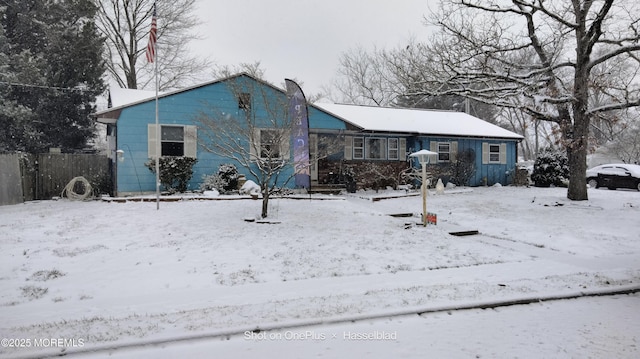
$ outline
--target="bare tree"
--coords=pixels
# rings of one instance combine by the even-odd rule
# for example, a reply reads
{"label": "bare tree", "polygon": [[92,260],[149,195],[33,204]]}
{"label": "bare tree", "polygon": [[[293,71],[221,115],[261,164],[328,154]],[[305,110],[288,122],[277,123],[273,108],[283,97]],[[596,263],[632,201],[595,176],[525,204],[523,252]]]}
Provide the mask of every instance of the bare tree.
{"label": "bare tree", "polygon": [[624,126],[622,131],[611,141],[604,145],[604,149],[617,157],[626,163],[635,164],[640,164],[640,122],[635,122],[637,123],[628,126]]}
{"label": "bare tree", "polygon": [[[614,142],[625,142],[624,134],[626,130],[635,126],[640,126],[640,121],[637,116],[637,111],[630,109],[623,109],[621,110],[613,110],[595,114],[592,118],[590,123],[591,129],[591,146],[594,151],[597,147]],[[594,107],[607,104],[608,94],[611,88],[619,88],[619,83],[624,85],[630,81],[632,82],[639,77],[637,75],[640,70],[640,66],[633,67],[624,61],[615,61],[618,59],[613,59],[593,69],[590,82],[591,94],[591,99]]]}
{"label": "bare tree", "polygon": [[364,105],[385,106],[389,106],[393,104],[399,92],[395,87],[397,83],[391,76],[393,75],[389,70],[384,58],[384,51],[375,49],[369,54],[363,47],[358,47],[341,54],[340,59],[340,65],[338,69],[338,78],[333,81],[332,88],[324,91],[330,93],[330,97],[333,102],[340,103],[346,103]]}
{"label": "bare tree", "polygon": [[463,95],[457,94],[435,95],[424,95],[429,89],[423,88],[433,84],[422,80],[425,76],[421,73],[425,68],[425,62],[429,62],[429,54],[426,46],[411,38],[407,44],[394,49],[374,49],[367,51],[360,46],[340,54],[340,64],[337,71],[337,78],[332,81],[332,87],[324,90],[334,102],[377,106],[450,110],[468,113],[492,123],[496,123],[497,108],[487,103],[466,99]]}
{"label": "bare tree", "polygon": [[211,73],[214,78],[227,78],[232,77],[236,74],[241,73],[245,73],[255,78],[264,80],[266,72],[266,69],[263,68],[260,61],[256,61],[251,63],[241,63],[234,65],[222,65],[216,66],[212,69]]}
{"label": "bare tree", "polygon": [[[508,108],[520,109],[533,118],[554,123],[558,129],[570,163],[570,181],[567,197],[572,200],[588,200],[585,174],[591,122],[593,118],[618,110],[640,106],[640,87],[635,75],[640,65],[640,9],[637,1],[615,1],[566,0],[553,2],[541,0],[442,0],[440,10],[429,20],[441,30],[429,46],[432,61],[420,81],[431,83],[430,89],[439,84],[442,91],[434,91],[438,94],[464,93],[470,98]],[[624,64],[633,76],[613,83],[601,82],[598,91],[598,102],[594,101],[594,84],[597,71],[613,63]]]}
{"label": "bare tree", "polygon": [[[226,82],[234,98],[238,103],[238,111],[233,114],[212,105],[208,106],[208,112],[199,114],[197,121],[201,129],[199,139],[202,148],[219,156],[232,160],[250,173],[260,187],[263,198],[261,215],[264,219],[268,214],[268,204],[270,196],[275,190],[285,169],[290,166],[289,145],[291,124],[286,115],[286,103],[275,88],[265,82],[254,82],[248,76],[230,77]],[[285,185],[293,176],[289,176],[284,181]]]}
{"label": "bare tree", "polygon": [[[225,65],[215,66],[211,72],[213,78],[227,78],[239,73],[245,73],[253,77],[274,85],[274,84],[265,80],[266,74],[266,69],[262,67],[261,61],[255,61],[250,63],[245,63],[245,62],[233,65]],[[321,93],[305,93],[308,103],[314,103],[326,95],[320,92]],[[294,77],[292,80],[296,82],[299,86],[304,87],[304,83]],[[286,87],[285,82],[281,82],[280,87]]]}
{"label": "bare tree", "polygon": [[[241,74],[225,79],[227,86],[238,105],[238,111],[231,111],[209,104],[207,111],[199,114],[196,120],[199,126],[199,142],[202,148],[221,157],[228,159],[245,169],[261,188],[262,200],[262,217],[267,218],[269,197],[281,187],[286,186],[294,176],[294,162],[290,154],[291,131],[294,125],[288,114],[288,100],[283,91],[268,83],[245,74]],[[318,160],[343,149],[345,139],[334,136],[319,136],[318,140],[324,142],[317,147],[324,149],[322,153],[318,153]]]}
{"label": "bare tree", "polygon": [[[101,0],[96,2],[99,8],[98,15],[98,24],[106,40],[108,72],[120,87],[135,89],[155,88],[153,64],[138,60],[144,58],[153,11],[154,0]],[[209,65],[208,60],[199,59],[191,55],[188,49],[189,40],[198,39],[192,31],[199,23],[194,13],[196,0],[176,0],[174,1],[157,1],[158,39],[157,45],[158,55],[159,90],[169,90],[194,83]]]}

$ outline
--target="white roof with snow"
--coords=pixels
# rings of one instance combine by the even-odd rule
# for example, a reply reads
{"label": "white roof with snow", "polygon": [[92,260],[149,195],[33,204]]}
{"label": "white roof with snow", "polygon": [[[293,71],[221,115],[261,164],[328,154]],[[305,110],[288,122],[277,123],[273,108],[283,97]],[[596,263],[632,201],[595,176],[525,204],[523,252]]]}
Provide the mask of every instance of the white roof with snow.
{"label": "white roof with snow", "polygon": [[436,110],[414,109],[395,108],[337,104],[315,103],[314,105],[339,117],[367,131],[402,133],[414,133],[426,135],[438,135],[470,137],[522,139],[522,136],[465,113],[459,112]]}
{"label": "white roof with snow", "polygon": [[111,101],[112,107],[118,107],[123,106],[150,99],[155,98],[155,91],[151,91],[134,89],[129,89],[123,88],[113,87],[108,91],[110,91]]}

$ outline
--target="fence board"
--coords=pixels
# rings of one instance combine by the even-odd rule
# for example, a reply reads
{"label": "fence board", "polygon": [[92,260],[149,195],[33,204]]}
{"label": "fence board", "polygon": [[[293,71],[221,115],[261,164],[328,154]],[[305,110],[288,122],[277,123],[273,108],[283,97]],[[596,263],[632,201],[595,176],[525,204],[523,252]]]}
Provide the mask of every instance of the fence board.
{"label": "fence board", "polygon": [[20,159],[20,155],[16,154],[4,154],[0,156],[0,205],[9,205],[23,202],[23,195],[21,181]]}
{"label": "fence board", "polygon": [[37,156],[33,154],[22,154],[20,164],[22,179],[22,189],[23,193],[24,201],[31,201],[36,199],[36,166]]}

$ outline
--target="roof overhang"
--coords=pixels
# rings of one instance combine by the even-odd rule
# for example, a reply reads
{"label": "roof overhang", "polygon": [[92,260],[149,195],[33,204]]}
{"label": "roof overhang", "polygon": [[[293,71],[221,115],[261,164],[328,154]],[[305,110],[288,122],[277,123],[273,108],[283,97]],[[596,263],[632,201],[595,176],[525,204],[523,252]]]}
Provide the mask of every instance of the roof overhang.
{"label": "roof overhang", "polygon": [[122,108],[111,108],[92,114],[96,117],[96,121],[99,123],[108,124],[116,124],[119,118],[122,111]]}
{"label": "roof overhang", "polygon": [[112,118],[100,117],[96,119],[97,122],[105,124],[113,124],[117,123],[118,118]]}

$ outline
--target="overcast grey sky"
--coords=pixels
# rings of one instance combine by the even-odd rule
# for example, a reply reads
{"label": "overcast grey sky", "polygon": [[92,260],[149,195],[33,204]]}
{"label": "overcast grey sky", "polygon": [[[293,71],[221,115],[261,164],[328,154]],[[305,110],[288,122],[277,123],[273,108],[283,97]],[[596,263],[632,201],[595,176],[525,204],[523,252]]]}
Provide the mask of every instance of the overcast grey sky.
{"label": "overcast grey sky", "polygon": [[412,36],[423,40],[428,34],[427,29],[423,24],[423,16],[436,7],[437,0],[199,0],[197,13],[203,23],[198,32],[205,38],[192,44],[197,53],[208,56],[217,64],[230,65],[260,61],[266,72],[266,79],[276,84],[281,84],[285,78],[295,78],[304,83],[303,90],[307,93],[319,93],[321,85],[328,85],[335,76],[340,54],[359,45],[369,49],[375,46],[382,48],[395,47],[407,42]]}

